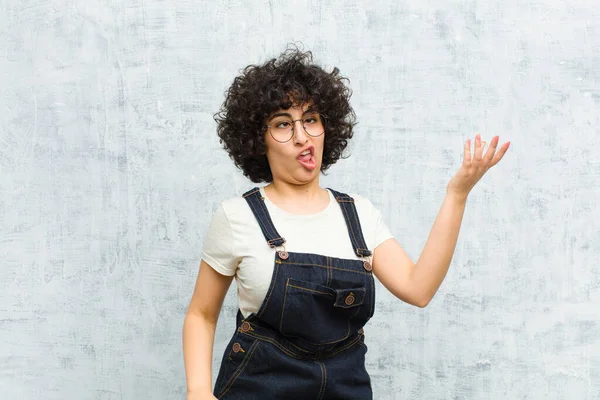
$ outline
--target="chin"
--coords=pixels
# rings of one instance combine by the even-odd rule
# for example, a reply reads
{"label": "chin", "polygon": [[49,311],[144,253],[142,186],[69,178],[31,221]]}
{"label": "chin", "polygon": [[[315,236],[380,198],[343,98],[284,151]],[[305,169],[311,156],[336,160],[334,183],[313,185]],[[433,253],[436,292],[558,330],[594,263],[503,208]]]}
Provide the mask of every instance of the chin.
{"label": "chin", "polygon": [[317,179],[320,173],[320,169],[316,167],[316,169],[312,171],[308,171],[304,170],[299,173],[293,174],[292,179],[297,182],[302,184],[311,182],[315,179]]}

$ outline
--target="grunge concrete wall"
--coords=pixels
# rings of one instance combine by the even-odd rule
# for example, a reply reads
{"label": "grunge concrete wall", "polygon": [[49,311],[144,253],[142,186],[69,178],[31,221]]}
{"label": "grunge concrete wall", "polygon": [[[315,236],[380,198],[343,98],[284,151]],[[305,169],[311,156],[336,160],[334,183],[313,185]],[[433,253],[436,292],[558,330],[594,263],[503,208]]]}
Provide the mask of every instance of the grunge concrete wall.
{"label": "grunge concrete wall", "polygon": [[[599,399],[600,395],[600,208],[600,10],[596,1],[529,0],[392,2],[316,1],[301,2],[3,0],[0,7],[0,398],[13,400],[172,399],[185,397],[180,328],[196,276],[203,236],[218,201],[239,194],[251,187],[219,147],[212,118],[238,69],[279,54],[291,41],[301,41],[327,69],[338,66],[354,88],[353,104],[360,122],[347,159],[332,168],[322,184],[368,196],[381,210],[396,237],[414,259],[418,258],[444,194],[445,185],[460,163],[463,141],[480,131],[487,140],[497,134],[513,143],[505,159],[485,176],[471,194],[455,256],[448,277],[430,306],[421,310],[399,302],[379,286],[376,315],[367,327],[368,361],[376,399]],[[234,327],[235,290],[231,288],[219,323],[214,366]]]}

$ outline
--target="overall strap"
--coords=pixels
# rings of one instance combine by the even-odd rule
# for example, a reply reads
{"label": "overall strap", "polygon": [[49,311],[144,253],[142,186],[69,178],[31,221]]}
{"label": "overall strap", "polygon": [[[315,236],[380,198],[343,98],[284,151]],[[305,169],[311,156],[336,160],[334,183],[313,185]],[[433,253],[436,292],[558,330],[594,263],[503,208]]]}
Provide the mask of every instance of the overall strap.
{"label": "overall strap", "polygon": [[262,232],[267,241],[268,245],[273,248],[281,246],[285,243],[285,239],[277,232],[275,228],[258,187],[256,187],[243,194],[243,196],[249,205],[255,217],[258,222]]}
{"label": "overall strap", "polygon": [[354,203],[354,199],[347,194],[341,193],[329,188],[329,189],[334,195],[342,210],[345,221],[348,229],[351,242],[357,256],[362,257],[366,257],[371,256],[372,252],[368,249],[364,239],[357,211]]}

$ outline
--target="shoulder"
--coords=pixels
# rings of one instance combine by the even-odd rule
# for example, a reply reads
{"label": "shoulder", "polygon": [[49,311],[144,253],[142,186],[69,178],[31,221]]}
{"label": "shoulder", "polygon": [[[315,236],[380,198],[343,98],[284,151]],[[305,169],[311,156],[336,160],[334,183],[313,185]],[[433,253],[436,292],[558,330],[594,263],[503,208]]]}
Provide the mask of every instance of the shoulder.
{"label": "shoulder", "polygon": [[379,218],[379,210],[372,202],[369,198],[363,195],[355,193],[348,193],[354,200],[357,211],[362,218],[375,219]]}
{"label": "shoulder", "polygon": [[242,195],[238,195],[238,196],[227,198],[221,201],[218,205],[214,213],[215,217],[220,219],[227,223],[231,228],[233,230],[245,229],[250,225],[257,224],[251,210],[245,199]]}
{"label": "shoulder", "polygon": [[353,199],[355,204],[357,208],[369,208],[373,207],[373,204],[367,196],[357,193],[343,191],[339,191],[335,189],[333,189],[339,193],[345,194]]}
{"label": "shoulder", "polygon": [[364,206],[365,205],[370,206],[374,206],[373,205],[369,198],[361,194],[355,193],[348,193],[348,195],[354,199],[355,204]]}
{"label": "shoulder", "polygon": [[245,199],[241,196],[237,196],[224,199],[219,203],[216,213],[221,213],[223,217],[231,221],[236,221],[240,218],[244,217],[247,211],[249,211],[249,207]]}
{"label": "shoulder", "polygon": [[361,219],[367,218],[369,219],[377,217],[379,211],[369,198],[365,195],[357,193],[351,192],[340,191],[333,189],[340,193],[344,193],[350,197],[353,198],[356,209]]}
{"label": "shoulder", "polygon": [[384,220],[383,216],[379,208],[371,202],[371,200],[365,196],[353,193],[348,195],[355,199],[354,200],[357,212],[359,216],[367,244],[371,248],[375,248],[385,241],[394,237]]}

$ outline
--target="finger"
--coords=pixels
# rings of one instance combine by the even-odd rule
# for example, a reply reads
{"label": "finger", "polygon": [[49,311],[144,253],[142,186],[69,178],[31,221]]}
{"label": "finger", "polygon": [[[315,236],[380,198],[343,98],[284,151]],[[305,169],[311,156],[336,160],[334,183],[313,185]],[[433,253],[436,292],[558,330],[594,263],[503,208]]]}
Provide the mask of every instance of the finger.
{"label": "finger", "polygon": [[487,150],[483,158],[485,162],[489,163],[490,162],[491,162],[493,158],[497,148],[497,145],[499,140],[499,136],[494,136],[496,137],[493,137]]}
{"label": "finger", "polygon": [[475,139],[474,154],[473,160],[476,161],[480,161],[482,157],[482,147],[481,145],[482,143],[480,134],[477,134]]}
{"label": "finger", "polygon": [[506,142],[505,144],[501,146],[499,150],[497,151],[492,160],[490,167],[494,166],[495,165],[501,160],[508,149],[510,145],[510,142]]}
{"label": "finger", "polygon": [[470,147],[471,147],[470,139],[468,139],[465,143],[464,149],[463,164],[465,166],[469,166],[471,162],[471,157],[472,159]]}

